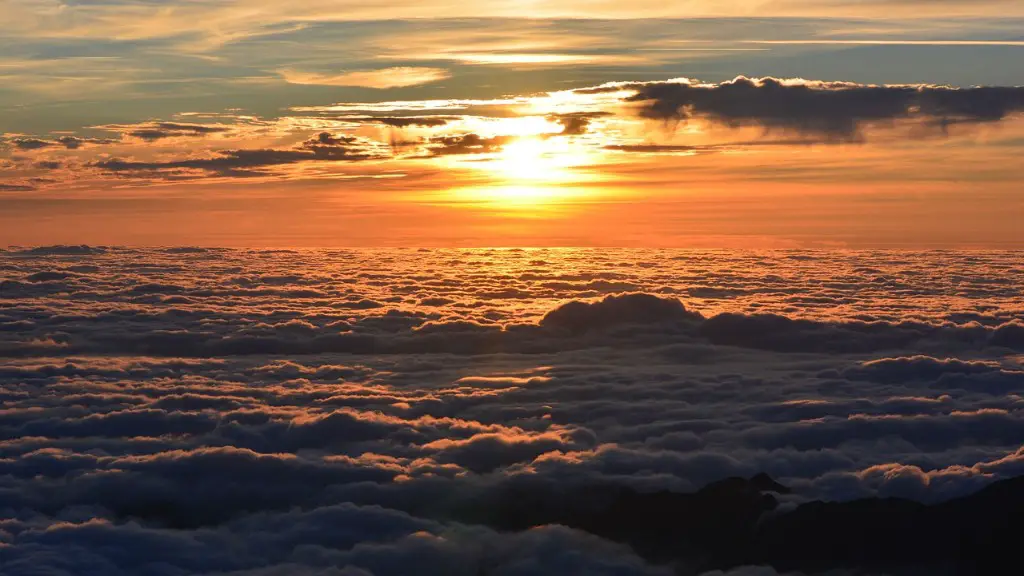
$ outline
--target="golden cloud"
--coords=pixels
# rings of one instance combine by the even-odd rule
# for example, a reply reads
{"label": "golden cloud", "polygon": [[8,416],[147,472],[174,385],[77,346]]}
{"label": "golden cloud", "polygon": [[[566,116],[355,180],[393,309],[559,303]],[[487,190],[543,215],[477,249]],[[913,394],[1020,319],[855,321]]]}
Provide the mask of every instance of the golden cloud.
{"label": "golden cloud", "polygon": [[283,69],[278,72],[289,84],[357,87],[381,89],[397,88],[421,85],[448,79],[452,75],[447,69],[427,67],[390,67],[382,69],[353,71],[336,74],[330,74],[300,71],[291,69]]}

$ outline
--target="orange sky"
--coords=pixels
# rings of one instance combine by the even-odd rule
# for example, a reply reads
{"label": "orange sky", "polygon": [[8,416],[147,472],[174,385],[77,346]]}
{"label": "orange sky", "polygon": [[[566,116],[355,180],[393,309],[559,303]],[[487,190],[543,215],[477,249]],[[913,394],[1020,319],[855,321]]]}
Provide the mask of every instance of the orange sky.
{"label": "orange sky", "polygon": [[[518,136],[496,151],[421,158],[419,148],[399,151],[404,157],[352,162],[314,161],[274,166],[250,177],[201,173],[191,180],[147,170],[127,175],[105,173],[89,167],[68,168],[61,185],[30,192],[9,192],[0,219],[0,244],[79,243],[167,245],[183,243],[240,246],[404,246],[585,245],[739,247],[831,246],[1015,246],[1020,242],[1024,208],[1020,197],[1018,148],[1005,144],[1020,136],[1024,122],[967,129],[962,135],[913,141],[884,141],[896,128],[880,128],[879,143],[802,143],[798,145],[765,145],[747,133],[757,130],[727,129],[717,138],[745,144],[701,150],[642,152],[604,149],[631,129],[639,130],[635,141],[667,146],[714,140],[708,133],[681,135],[662,126],[611,127],[620,121],[606,120],[608,126],[580,136]],[[195,146],[190,136],[172,146],[135,143],[131,151],[111,154],[139,161],[179,157],[179,146]],[[47,158],[79,156],[88,163],[93,151],[49,151]],[[202,142],[210,151],[242,144]]]}
{"label": "orange sky", "polygon": [[[71,21],[55,12],[24,13],[26,27],[0,32],[0,43],[11,55],[0,67],[11,88],[0,93],[0,246],[63,243],[260,246],[684,246],[1017,247],[1024,243],[1020,175],[1024,130],[1024,89],[971,87],[1012,84],[1024,46],[1011,21],[874,20],[882,3],[859,3],[863,19],[834,20],[831,13],[847,4],[836,2],[734,2],[736,11],[770,16],[768,20],[604,20],[666,11],[640,2],[626,15],[609,3],[587,3],[585,20],[388,21],[355,23],[330,11],[285,15],[269,4],[196,3],[151,13],[148,6],[127,1],[125,11],[107,11],[109,5],[79,6]],[[749,69],[828,80],[731,79]],[[1006,6],[990,3],[942,4],[980,17]],[[579,7],[570,3],[527,3],[539,16]],[[210,19],[206,25],[167,30],[200,12]],[[484,3],[481,15],[502,16],[511,3]],[[695,11],[723,17],[707,3],[690,2]],[[709,82],[681,77],[703,69],[713,77]],[[91,37],[115,29],[112,41]],[[968,65],[985,55],[989,68]],[[30,10],[18,2],[2,10]],[[150,61],[130,60],[151,50]],[[348,44],[334,43],[344,31]]]}

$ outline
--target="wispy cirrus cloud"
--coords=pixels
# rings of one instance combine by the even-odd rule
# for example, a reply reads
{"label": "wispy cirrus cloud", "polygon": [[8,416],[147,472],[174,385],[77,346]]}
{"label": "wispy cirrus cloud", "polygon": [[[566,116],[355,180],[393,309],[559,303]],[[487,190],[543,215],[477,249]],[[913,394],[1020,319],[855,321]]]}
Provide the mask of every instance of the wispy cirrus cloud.
{"label": "wispy cirrus cloud", "polygon": [[[333,21],[276,24],[230,31],[228,22],[196,17],[195,21],[212,23],[192,30],[185,21],[164,36],[134,37],[131,29],[112,30],[104,37],[89,37],[97,28],[80,29],[70,37],[40,33],[25,39],[22,27],[0,36],[1,109],[19,112],[0,115],[0,131],[29,133],[105,124],[129,124],[168,117],[181,110],[173,104],[187,98],[209,111],[240,107],[266,115],[289,104],[278,99],[283,90],[295,97],[294,103],[316,103],[324,87],[394,86],[395,99],[423,96],[413,92],[434,76],[392,74],[383,78],[363,73],[401,67],[448,69],[452,78],[431,85],[438,98],[469,98],[549,90],[554,72],[563,69],[566,86],[585,86],[619,78],[662,78],[685,73],[721,82],[738,74],[849,78],[864,82],[946,82],[962,86],[1014,83],[1022,71],[1011,42],[1019,39],[1020,23],[1013,20],[944,20],[728,19],[628,20],[511,18],[441,20]],[[894,41],[883,45],[749,44],[743,41],[820,41],[833,40]],[[176,6],[172,3],[151,22],[190,10],[227,8],[229,4]],[[75,106],[73,126],[45,108],[57,102]],[[62,13],[84,12],[66,22],[77,26],[91,12],[79,4],[63,8]],[[128,6],[96,27],[121,19],[150,6]],[[983,58],[989,65],[981,68],[962,64],[965,58]],[[130,104],[92,108],[94,99]],[[943,42],[939,45],[908,44],[917,41]],[[29,27],[27,18],[10,18]],[[279,73],[290,70],[292,83]],[[105,5],[90,4],[94,10],[106,10]],[[148,27],[138,33],[156,33]]]}
{"label": "wispy cirrus cloud", "polygon": [[548,52],[517,52],[513,51],[475,52],[465,52],[454,51],[448,52],[421,54],[401,54],[401,59],[434,60],[448,60],[466,64],[485,65],[527,65],[540,67],[580,65],[584,64],[593,65],[624,65],[641,62],[643,59],[635,55],[621,54],[568,53]]}
{"label": "wispy cirrus cloud", "polygon": [[209,49],[244,38],[295,30],[314,23],[407,18],[566,18],[599,19],[725,17],[856,17],[860,18],[981,17],[1024,16],[1024,10],[1016,0],[953,0],[938,2],[919,0],[785,0],[778,2],[747,0],[727,3],[695,0],[667,3],[657,0],[640,0],[625,4],[611,0],[563,0],[532,4],[525,10],[519,3],[481,2],[469,5],[434,0],[424,1],[359,2],[352,0],[315,0],[296,6],[265,0],[247,0],[152,3],[144,0],[128,0],[116,2],[60,4],[45,0],[40,2],[9,2],[0,7],[0,18],[22,24],[9,31],[8,35],[62,38],[84,37],[133,39],[166,38],[189,39],[181,44],[199,49]]}
{"label": "wispy cirrus cloud", "polygon": [[349,87],[359,87],[379,89],[385,89],[415,86],[437,82],[450,78],[452,74],[446,69],[430,67],[402,67],[344,72],[337,74],[301,71],[292,69],[283,69],[278,72],[285,81],[292,84]]}
{"label": "wispy cirrus cloud", "polygon": [[875,46],[951,46],[976,47],[980,46],[997,47],[1001,46],[1010,47],[1024,47],[1024,40],[916,40],[892,39],[837,39],[830,39],[774,40],[740,40],[739,42],[747,44],[800,46],[798,45]]}

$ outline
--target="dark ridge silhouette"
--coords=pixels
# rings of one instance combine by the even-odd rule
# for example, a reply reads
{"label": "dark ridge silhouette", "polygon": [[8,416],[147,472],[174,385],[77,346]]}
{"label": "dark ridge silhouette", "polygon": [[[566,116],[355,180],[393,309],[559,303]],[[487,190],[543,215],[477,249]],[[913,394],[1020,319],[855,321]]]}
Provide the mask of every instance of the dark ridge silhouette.
{"label": "dark ridge silhouette", "polygon": [[1005,568],[1020,563],[1016,544],[1024,533],[1024,477],[998,482],[973,495],[933,505],[900,499],[866,499],[842,503],[808,502],[788,511],[779,511],[775,493],[786,494],[789,490],[762,473],[752,479],[732,478],[717,482],[691,494],[665,492],[641,493],[625,487],[592,487],[565,494],[513,491],[485,506],[470,505],[456,514],[461,520],[487,524],[500,530],[517,531],[545,524],[561,524],[629,545],[649,562],[672,564],[678,574],[687,575],[748,565],[769,565],[780,573],[793,571],[812,574],[836,570],[904,575],[972,575],[1006,573]]}
{"label": "dark ridge silhouette", "polygon": [[[1017,542],[1024,531],[1024,477],[999,481],[972,495],[934,504],[891,498],[872,498],[846,502],[812,502],[781,508],[778,497],[791,491],[763,473],[749,479],[730,478],[709,484],[694,493],[645,492],[610,482],[573,484],[521,476],[481,489],[471,489],[452,497],[434,498],[429,487],[416,498],[391,501],[388,506],[430,520],[487,526],[509,534],[547,525],[562,525],[629,546],[649,563],[671,566],[679,576],[687,576],[751,565],[771,567],[780,573],[820,574],[828,572],[898,576],[938,575],[959,576],[1017,573],[1003,568],[1019,563]],[[120,521],[140,521],[147,525],[184,530],[216,526],[256,513],[311,508],[337,503],[325,494],[336,478],[327,474],[319,479],[323,488],[296,493],[288,483],[268,493],[265,482],[236,482],[224,489],[202,483],[186,494],[156,488],[148,491],[107,491],[92,499]],[[55,502],[37,505],[39,511],[56,515],[67,503]],[[299,472],[284,463],[274,476],[282,479]]]}
{"label": "dark ridge silhouette", "polygon": [[1009,573],[1019,571],[1018,543],[1024,531],[1024,476],[996,483],[973,495],[930,506],[902,499],[870,499],[844,503],[809,502],[788,513],[766,518],[758,530],[752,557],[781,571],[796,570],[814,572],[838,567],[877,570],[895,574],[949,574],[964,575]]}

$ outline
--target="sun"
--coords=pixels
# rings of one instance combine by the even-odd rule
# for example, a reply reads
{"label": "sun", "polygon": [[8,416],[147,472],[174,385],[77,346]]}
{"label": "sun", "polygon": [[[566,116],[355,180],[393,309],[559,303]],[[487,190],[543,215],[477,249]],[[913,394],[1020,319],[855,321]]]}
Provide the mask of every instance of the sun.
{"label": "sun", "polygon": [[490,169],[510,181],[556,181],[561,176],[551,151],[547,149],[546,142],[537,138],[521,138],[507,145],[490,164]]}
{"label": "sun", "polygon": [[577,183],[592,177],[576,169],[593,162],[592,153],[585,147],[561,138],[547,138],[543,136],[522,137],[508,144],[488,162],[481,163],[480,167],[507,185]]}
{"label": "sun", "polygon": [[522,214],[548,212],[597,194],[598,184],[604,177],[594,167],[600,165],[603,154],[600,144],[592,138],[568,137],[562,134],[564,127],[544,117],[503,119],[500,131],[478,131],[487,137],[503,135],[509,138],[499,149],[485,154],[455,156],[445,159],[452,170],[463,174],[462,183],[446,190],[444,194],[449,199],[462,206],[485,206],[489,209],[503,211],[509,210]]}
{"label": "sun", "polygon": [[488,183],[456,188],[448,192],[450,196],[469,205],[485,205],[501,211],[512,211],[519,214],[538,216],[595,194],[595,188],[588,185],[599,178],[593,174],[579,168],[595,161],[585,148],[576,146],[561,139],[526,136],[509,143],[488,159],[466,164],[486,176]]}

